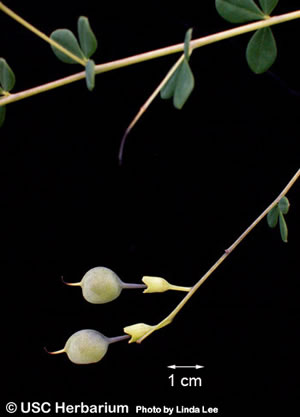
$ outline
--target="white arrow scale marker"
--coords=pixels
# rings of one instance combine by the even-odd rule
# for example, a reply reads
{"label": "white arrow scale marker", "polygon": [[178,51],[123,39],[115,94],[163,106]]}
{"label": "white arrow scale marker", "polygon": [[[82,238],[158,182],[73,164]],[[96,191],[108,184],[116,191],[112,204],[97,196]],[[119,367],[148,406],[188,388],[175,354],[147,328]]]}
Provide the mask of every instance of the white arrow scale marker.
{"label": "white arrow scale marker", "polygon": [[204,368],[204,366],[198,365],[171,365],[167,366],[168,368],[175,369],[197,369]]}

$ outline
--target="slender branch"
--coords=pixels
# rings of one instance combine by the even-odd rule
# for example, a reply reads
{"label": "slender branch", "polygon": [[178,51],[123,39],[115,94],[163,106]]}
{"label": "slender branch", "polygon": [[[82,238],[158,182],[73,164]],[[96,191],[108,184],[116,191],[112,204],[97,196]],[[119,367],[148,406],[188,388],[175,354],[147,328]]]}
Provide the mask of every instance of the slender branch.
{"label": "slender branch", "polygon": [[188,293],[176,307],[168,316],[155,326],[148,332],[144,334],[141,338],[137,340],[137,343],[140,343],[151,334],[155,331],[171,323],[174,318],[194,294],[199,288],[206,280],[221,264],[229,255],[255,227],[268,213],[280,200],[290,189],[294,184],[300,176],[300,168],[277,197],[257,218],[236,240],[215,263],[201,278],[192,288]]}
{"label": "slender branch", "polygon": [[122,138],[119,150],[119,154],[118,156],[120,166],[122,163],[124,146],[128,135],[132,129],[148,108],[175,72],[176,70],[182,62],[184,58],[184,55],[181,55],[181,56],[172,67],[154,91],[146,101],[141,107],[139,111],[134,118],[126,130],[125,133]]}
{"label": "slender branch", "polygon": [[[190,47],[194,49],[223,40],[260,29],[266,27],[278,24],[300,18],[300,10],[272,17],[266,19],[221,32],[193,40],[190,43]],[[101,64],[95,65],[95,73],[98,74],[110,71],[161,57],[181,52],[184,50],[184,43],[180,43],[172,46],[162,48],[152,51],[113,61]],[[37,94],[57,88],[85,78],[85,72],[83,71],[73,75],[36,87],[18,93],[12,94],[8,97],[0,99],[0,106],[3,106]],[[0,8],[2,11],[5,6],[0,1]],[[62,47],[58,44],[54,46],[61,50]],[[66,50],[62,51],[67,54]],[[71,58],[75,59],[75,56]]]}
{"label": "slender branch", "polygon": [[[224,31],[193,40],[190,43],[190,48],[194,50],[200,47],[243,34],[257,30],[266,27],[297,19],[300,18],[300,10],[292,12],[272,17],[263,20],[248,24]],[[102,64],[96,66],[96,73],[100,73],[138,63],[184,51],[184,43],[180,43],[172,46],[162,48],[130,57]]]}
{"label": "slender branch", "polygon": [[4,98],[0,98],[0,106],[4,106],[11,103],[16,102],[29,97],[63,86],[85,78],[85,71],[53,81],[39,86],[35,87],[16,93],[12,93],[8,96]]}
{"label": "slender branch", "polygon": [[[133,119],[126,130],[122,138],[119,150],[119,154],[118,157],[119,161],[119,165],[122,165],[123,155],[125,143],[128,135],[136,124],[147,110],[151,104],[161,91],[171,78],[180,65],[183,61],[185,57],[185,51],[171,68],[163,79],[150,96],[146,101],[141,107],[139,111]],[[190,57],[193,51],[193,48],[189,45],[189,55]]]}
{"label": "slender branch", "polygon": [[86,65],[85,61],[77,56],[49,37],[29,23],[24,19],[7,7],[1,2],[0,3],[0,10],[1,10],[13,19],[41,38],[45,41],[53,46],[75,61],[84,66]]}

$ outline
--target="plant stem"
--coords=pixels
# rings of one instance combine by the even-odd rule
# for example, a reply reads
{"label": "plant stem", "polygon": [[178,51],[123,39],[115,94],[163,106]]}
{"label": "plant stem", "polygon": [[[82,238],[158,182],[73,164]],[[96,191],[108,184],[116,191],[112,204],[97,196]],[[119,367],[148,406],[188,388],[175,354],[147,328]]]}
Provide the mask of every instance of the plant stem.
{"label": "plant stem", "polygon": [[274,201],[259,215],[256,219],[236,240],[215,263],[201,278],[191,289],[188,293],[176,307],[168,316],[155,326],[148,332],[144,334],[141,338],[137,340],[137,343],[140,343],[151,334],[155,331],[171,323],[174,318],[194,294],[199,288],[206,280],[221,264],[229,255],[255,227],[268,213],[281,199],[287,193],[297,180],[300,176],[300,168]]}
{"label": "plant stem", "polygon": [[[200,47],[243,34],[257,30],[266,27],[278,24],[295,19],[300,18],[300,10],[276,16],[267,19],[241,26],[193,40],[190,43],[190,48],[194,50]],[[176,53],[184,51],[184,43],[180,43],[172,46],[162,48],[130,57],[99,65],[96,66],[96,73],[100,73],[108,71],[130,65],[142,62]]]}
{"label": "plant stem", "polygon": [[[263,20],[238,27],[211,35],[210,35],[190,41],[190,47],[194,49],[223,40],[260,29],[266,27],[278,24],[300,18],[300,10],[268,18]],[[181,52],[184,50],[184,43],[180,43],[172,46],[162,48],[152,51],[121,59],[101,64],[95,65],[95,73],[98,74],[110,71],[127,66],[143,62],[165,56]],[[61,79],[14,94],[0,100],[0,107],[16,101],[60,87],[85,78],[85,71],[83,71]],[[47,42],[54,42],[35,28],[35,33],[42,37],[41,33]],[[66,50],[55,42],[54,46],[61,50],[68,55]],[[7,8],[0,1],[0,10],[7,11]],[[75,55],[71,57],[75,60]]]}
{"label": "plant stem", "polygon": [[154,91],[146,101],[141,107],[139,111],[129,125],[125,132],[125,133],[122,138],[119,150],[119,154],[118,156],[120,166],[122,163],[124,146],[128,135],[132,129],[148,108],[150,105],[160,92],[161,90],[166,84],[175,72],[176,70],[182,62],[184,58],[184,53],[176,62],[169,71]]}
{"label": "plant stem", "polygon": [[0,2],[0,10],[1,10],[13,19],[44,40],[53,46],[58,49],[66,55],[80,64],[84,66],[86,65],[85,61],[74,54],[52,39],[36,28],[28,22],[14,12],[3,4],[4,3]]}
{"label": "plant stem", "polygon": [[2,99],[0,97],[0,106],[4,106],[11,103],[45,92],[80,80],[85,78],[85,71],[82,72],[53,81],[42,85],[25,90],[17,93],[11,94],[7,97]]}

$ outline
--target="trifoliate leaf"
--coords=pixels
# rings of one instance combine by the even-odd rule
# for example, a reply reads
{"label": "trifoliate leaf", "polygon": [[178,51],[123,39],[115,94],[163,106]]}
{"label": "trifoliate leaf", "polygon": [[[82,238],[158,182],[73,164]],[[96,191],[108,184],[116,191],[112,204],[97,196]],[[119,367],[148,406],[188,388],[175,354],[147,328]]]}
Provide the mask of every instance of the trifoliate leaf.
{"label": "trifoliate leaf", "polygon": [[278,222],[279,212],[278,204],[271,209],[267,215],[267,220],[269,227],[274,228],[275,228]]}
{"label": "trifoliate leaf", "polygon": [[183,61],[160,92],[161,99],[168,99],[173,97],[173,104],[177,109],[181,109],[191,93],[194,87],[194,77],[188,62],[190,57],[190,43],[192,35],[192,29],[188,29],[185,35],[184,46],[184,57]]}
{"label": "trifoliate leaf", "polygon": [[3,124],[5,119],[6,111],[6,107],[4,106],[0,106],[0,128]]}
{"label": "trifoliate leaf", "polygon": [[259,0],[259,3],[262,9],[266,15],[270,15],[278,3],[279,0]]}
{"label": "trifoliate leaf", "polygon": [[186,32],[185,36],[184,45],[184,55],[186,60],[188,61],[190,57],[190,42],[192,37],[192,33],[193,29],[191,28]]}
{"label": "trifoliate leaf", "polygon": [[95,84],[95,64],[93,60],[89,60],[86,65],[86,70],[85,68],[86,74],[86,81],[87,87],[91,92],[94,88]]}
{"label": "trifoliate leaf", "polygon": [[83,52],[86,58],[90,58],[93,55],[97,48],[97,40],[90,26],[89,21],[87,17],[81,16],[78,20],[78,33],[80,45]]}
{"label": "trifoliate leaf", "polygon": [[177,68],[173,75],[171,77],[166,84],[162,89],[160,93],[161,98],[164,99],[169,99],[173,96],[175,89],[176,85],[176,81],[177,77],[180,67],[178,68]]}
{"label": "trifoliate leaf", "polygon": [[288,240],[288,231],[287,224],[286,224],[284,216],[280,210],[279,215],[279,221],[280,231],[281,237],[284,242],[287,242]]}
{"label": "trifoliate leaf", "polygon": [[218,12],[224,19],[232,23],[242,23],[255,20],[260,20],[264,19],[264,14],[254,2],[253,0],[216,0],[215,4]]}
{"label": "trifoliate leaf", "polygon": [[[50,38],[54,40],[70,52],[78,57],[78,58],[83,59],[85,58],[83,53],[74,34],[70,30],[66,29],[57,29],[51,34]],[[61,60],[62,62],[71,64],[78,63],[67,55],[55,47],[51,45],[51,47],[57,58]]]}
{"label": "trifoliate leaf", "polygon": [[14,87],[15,83],[15,76],[12,70],[4,58],[0,58],[0,84],[3,90],[8,92],[9,91]]}
{"label": "trifoliate leaf", "polygon": [[289,209],[290,204],[288,199],[284,196],[285,197],[282,197],[278,204],[279,209],[283,214],[287,214]]}
{"label": "trifoliate leaf", "polygon": [[176,79],[176,85],[173,98],[173,104],[177,109],[181,109],[187,100],[191,93],[194,87],[194,77],[188,62],[185,58],[178,70],[178,73]]}
{"label": "trifoliate leaf", "polygon": [[248,44],[246,52],[246,58],[249,66],[252,71],[257,74],[261,74],[269,69],[275,61],[277,56],[277,51],[276,42],[270,28],[268,27],[257,30],[251,38]]}
{"label": "trifoliate leaf", "polygon": [[185,103],[192,91],[194,87],[194,77],[188,62],[185,58],[167,83],[161,91],[160,94],[162,99],[168,99],[173,97],[173,104],[177,109],[181,109]]}

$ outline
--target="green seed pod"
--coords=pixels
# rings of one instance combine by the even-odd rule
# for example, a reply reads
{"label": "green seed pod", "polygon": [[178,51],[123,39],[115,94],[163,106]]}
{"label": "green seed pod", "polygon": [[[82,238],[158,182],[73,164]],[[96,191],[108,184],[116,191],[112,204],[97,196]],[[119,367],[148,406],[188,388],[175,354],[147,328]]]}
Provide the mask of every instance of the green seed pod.
{"label": "green seed pod", "polygon": [[96,330],[88,329],[78,331],[70,336],[66,343],[64,348],[60,350],[52,352],[46,352],[53,355],[56,354],[66,353],[71,362],[78,364],[88,364],[95,363],[101,360],[105,355],[107,351],[109,344],[127,339],[130,337],[128,336],[122,336],[111,338],[105,336]]}
{"label": "green seed pod", "polygon": [[65,283],[66,285],[73,286],[80,286],[82,289],[83,297],[89,302],[95,304],[101,304],[106,303],[112,301],[118,297],[124,288],[145,288],[145,285],[141,284],[130,284],[122,282],[118,276],[113,271],[108,268],[104,267],[95,267],[87,272],[79,283]]}

